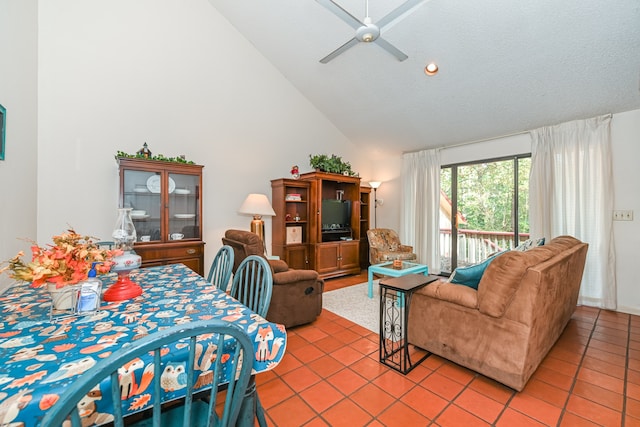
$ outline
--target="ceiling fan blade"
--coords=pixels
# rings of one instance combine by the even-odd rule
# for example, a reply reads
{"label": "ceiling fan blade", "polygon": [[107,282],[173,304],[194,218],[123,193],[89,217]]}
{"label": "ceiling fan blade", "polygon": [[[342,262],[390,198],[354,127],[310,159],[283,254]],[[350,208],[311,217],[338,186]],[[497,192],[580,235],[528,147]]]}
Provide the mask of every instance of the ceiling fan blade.
{"label": "ceiling fan blade", "polygon": [[377,24],[381,31],[390,29],[394,25],[399,22],[407,15],[413,12],[417,8],[423,4],[427,0],[408,0],[392,11],[379,20],[378,19]]}
{"label": "ceiling fan blade", "polygon": [[390,53],[394,56],[400,61],[405,61],[408,57],[407,55],[379,36],[374,42]]}
{"label": "ceiling fan blade", "polygon": [[336,3],[331,0],[315,0],[322,5],[341,19],[353,28],[357,29],[363,25],[361,21],[352,15]]}
{"label": "ceiling fan blade", "polygon": [[359,43],[359,40],[354,37],[344,44],[337,49],[332,52],[328,55],[321,59],[319,62],[325,64],[350,48],[354,46]]}

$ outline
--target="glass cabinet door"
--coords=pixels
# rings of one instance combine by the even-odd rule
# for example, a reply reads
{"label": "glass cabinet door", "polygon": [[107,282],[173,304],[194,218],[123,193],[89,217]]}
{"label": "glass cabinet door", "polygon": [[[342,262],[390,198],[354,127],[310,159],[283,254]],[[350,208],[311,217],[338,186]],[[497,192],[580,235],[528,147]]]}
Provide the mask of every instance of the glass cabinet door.
{"label": "glass cabinet door", "polygon": [[134,223],[138,242],[153,241],[158,241],[162,240],[161,229],[161,175],[153,172],[128,170],[124,170],[124,194],[123,207],[132,209],[131,216]]}
{"label": "glass cabinet door", "polygon": [[200,176],[175,173],[169,173],[168,204],[168,221],[169,227],[167,240],[177,240],[199,238],[201,234],[200,229],[201,222],[199,217],[200,207],[199,190]]}

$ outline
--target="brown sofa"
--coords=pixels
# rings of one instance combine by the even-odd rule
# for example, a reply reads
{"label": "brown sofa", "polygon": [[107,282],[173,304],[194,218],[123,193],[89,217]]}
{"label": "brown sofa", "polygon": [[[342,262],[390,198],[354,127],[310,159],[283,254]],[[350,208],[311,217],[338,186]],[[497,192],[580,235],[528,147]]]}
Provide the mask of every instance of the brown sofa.
{"label": "brown sofa", "polygon": [[[268,260],[273,272],[273,291],[269,309],[266,317],[269,321],[282,324],[286,327],[291,327],[308,323],[315,320],[322,310],[322,295],[324,288],[324,282],[315,270],[290,269],[284,260]],[[240,263],[249,255],[255,255],[264,256],[264,244],[262,240],[257,234],[242,230],[227,230],[222,240],[223,244],[231,246],[234,251],[234,260],[233,273],[235,273]]]}
{"label": "brown sofa", "polygon": [[498,256],[487,268],[476,290],[468,286],[437,281],[414,293],[411,302],[407,332],[410,343],[482,374],[517,390],[521,391],[564,329],[575,309],[582,277],[588,245],[570,236],[560,236],[545,245],[524,252],[510,251]]}

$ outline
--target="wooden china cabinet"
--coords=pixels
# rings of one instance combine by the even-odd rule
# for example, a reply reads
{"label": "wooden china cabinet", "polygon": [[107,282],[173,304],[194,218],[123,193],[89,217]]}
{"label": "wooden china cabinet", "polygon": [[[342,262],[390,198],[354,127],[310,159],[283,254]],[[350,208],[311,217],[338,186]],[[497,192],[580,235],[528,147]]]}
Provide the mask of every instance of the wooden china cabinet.
{"label": "wooden china cabinet", "polygon": [[118,157],[120,180],[119,203],[120,207],[132,209],[131,216],[136,229],[137,241],[134,246],[136,253],[142,257],[142,267],[180,263],[184,264],[199,274],[204,275],[204,243],[202,239],[202,166],[172,162],[134,158]]}

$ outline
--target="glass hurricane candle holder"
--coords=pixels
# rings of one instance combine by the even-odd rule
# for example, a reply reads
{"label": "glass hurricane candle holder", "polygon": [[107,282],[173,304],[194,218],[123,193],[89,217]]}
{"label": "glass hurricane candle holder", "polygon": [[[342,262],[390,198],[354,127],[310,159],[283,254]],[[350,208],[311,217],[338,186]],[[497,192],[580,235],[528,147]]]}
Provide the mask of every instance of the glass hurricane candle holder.
{"label": "glass hurricane candle holder", "polygon": [[141,264],[141,257],[133,251],[133,244],[136,240],[136,231],[131,216],[131,208],[122,208],[118,210],[118,218],[112,235],[116,248],[123,250],[123,254],[113,258],[114,265],[111,270],[116,272],[118,276],[118,280],[106,290],[103,297],[104,300],[109,302],[127,300],[134,298],[142,294],[142,288],[130,279],[130,272],[134,269],[139,268]]}

